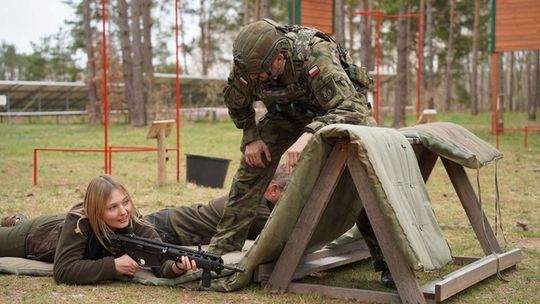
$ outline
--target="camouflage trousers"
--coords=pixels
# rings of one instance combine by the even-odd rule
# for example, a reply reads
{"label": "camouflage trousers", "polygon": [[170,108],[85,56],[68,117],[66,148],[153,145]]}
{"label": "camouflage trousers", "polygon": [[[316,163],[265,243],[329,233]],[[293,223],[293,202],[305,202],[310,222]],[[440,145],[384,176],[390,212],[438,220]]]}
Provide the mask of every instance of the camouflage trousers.
{"label": "camouflage trousers", "polygon": [[387,265],[384,259],[384,257],[378,243],[373,230],[369,221],[365,208],[362,208],[359,216],[358,216],[356,224],[370,252],[373,261],[374,271],[382,271],[388,269]]}
{"label": "camouflage trousers", "polygon": [[15,226],[9,227],[0,227],[0,257],[14,257],[29,258],[26,245],[28,235],[35,229],[48,223],[57,222],[65,217],[65,215],[44,215],[46,216],[41,216],[31,219],[19,221]]}
{"label": "camouflage trousers", "polygon": [[225,206],[223,216],[218,225],[216,234],[211,240],[208,251],[217,254],[223,254],[228,252],[241,250],[246,239],[251,224],[257,214],[259,204],[273,176],[283,154],[302,134],[304,126],[311,122],[310,118],[296,120],[272,119],[265,117],[257,125],[260,138],[268,147],[271,154],[271,161],[269,162],[263,157],[265,164],[264,168],[248,166],[243,156],[239,167],[234,177],[228,200]]}

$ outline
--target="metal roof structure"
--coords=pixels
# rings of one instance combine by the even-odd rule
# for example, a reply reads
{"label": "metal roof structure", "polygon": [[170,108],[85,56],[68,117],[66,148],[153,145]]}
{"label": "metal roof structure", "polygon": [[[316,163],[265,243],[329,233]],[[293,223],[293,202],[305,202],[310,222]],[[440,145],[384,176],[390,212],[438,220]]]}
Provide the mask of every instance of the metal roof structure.
{"label": "metal roof structure", "polygon": [[[8,81],[0,80],[0,94],[1,100],[5,100],[5,104],[0,103],[0,111],[13,112],[74,111],[84,111],[88,102],[88,97],[86,85],[82,82],[56,82],[34,81]],[[211,98],[213,94],[209,93],[209,88],[214,88],[214,91],[221,91],[220,88],[226,83],[226,79],[220,78],[200,76],[180,75],[180,81],[182,88],[182,100],[184,100],[190,105],[194,105],[204,99]],[[166,96],[162,97],[165,104],[169,104],[174,103],[175,82],[176,74],[156,73],[154,76],[157,84],[164,84],[168,87]],[[118,94],[122,95],[121,89],[123,84],[120,83],[109,89],[109,94]]]}
{"label": "metal roof structure", "polygon": [[42,110],[57,111],[84,110],[87,102],[87,92],[85,84],[81,82],[52,82],[30,81],[0,81],[0,95],[6,95],[6,104],[3,111],[12,111],[29,112],[36,111],[41,112]]}

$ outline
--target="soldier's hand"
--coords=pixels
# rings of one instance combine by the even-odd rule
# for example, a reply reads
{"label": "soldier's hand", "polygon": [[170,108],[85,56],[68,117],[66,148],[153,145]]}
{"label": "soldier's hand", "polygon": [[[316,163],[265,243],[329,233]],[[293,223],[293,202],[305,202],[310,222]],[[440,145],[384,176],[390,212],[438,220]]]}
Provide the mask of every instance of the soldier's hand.
{"label": "soldier's hand", "polygon": [[298,162],[300,155],[305,147],[309,141],[313,137],[313,133],[304,132],[297,140],[286,152],[286,156],[285,167],[286,171],[290,174]]}
{"label": "soldier's hand", "polygon": [[182,256],[180,260],[175,261],[175,262],[172,269],[174,273],[180,274],[185,272],[189,270],[195,271],[198,270],[195,260],[191,260],[186,256]]}
{"label": "soldier's hand", "polygon": [[115,267],[116,271],[121,274],[126,275],[133,276],[138,271],[139,267],[139,266],[136,261],[126,254],[114,259]]}
{"label": "soldier's hand", "polygon": [[251,167],[255,166],[257,167],[266,168],[262,157],[263,154],[266,159],[269,163],[271,160],[271,155],[267,145],[261,140],[256,140],[246,145],[244,153],[244,157],[247,164]]}

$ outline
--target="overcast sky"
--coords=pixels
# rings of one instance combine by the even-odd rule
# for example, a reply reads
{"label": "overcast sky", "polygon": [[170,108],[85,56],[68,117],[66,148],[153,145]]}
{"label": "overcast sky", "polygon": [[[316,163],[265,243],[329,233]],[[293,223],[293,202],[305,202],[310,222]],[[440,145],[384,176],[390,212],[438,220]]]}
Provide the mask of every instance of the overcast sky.
{"label": "overcast sky", "polygon": [[25,53],[30,53],[32,50],[30,42],[38,42],[41,37],[57,33],[60,27],[64,25],[64,20],[72,18],[72,9],[60,0],[0,0],[0,41],[4,41],[15,45],[18,52]]}

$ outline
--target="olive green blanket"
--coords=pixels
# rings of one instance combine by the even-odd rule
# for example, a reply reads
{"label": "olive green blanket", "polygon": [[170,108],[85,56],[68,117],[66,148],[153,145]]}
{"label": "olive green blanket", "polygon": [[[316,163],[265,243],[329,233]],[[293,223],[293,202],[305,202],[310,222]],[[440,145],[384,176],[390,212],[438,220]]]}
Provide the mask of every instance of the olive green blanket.
{"label": "olive green blanket", "polygon": [[[441,268],[452,260],[450,250],[443,236],[432,209],[413,149],[403,134],[394,129],[335,124],[321,129],[305,149],[280,202],[274,210],[263,231],[239,264],[248,270],[217,280],[211,287],[217,290],[224,291],[234,290],[244,286],[250,282],[254,270],[258,265],[274,261],[278,258],[293,230],[305,204],[326,162],[336,140],[343,139],[350,141],[352,150],[356,158],[367,171],[370,184],[377,198],[377,204],[385,216],[385,224],[397,241],[397,245],[406,258],[406,262],[412,269],[429,271]],[[348,231],[355,222],[362,207],[361,202],[349,172],[345,170],[311,239],[308,248],[317,249]]]}

